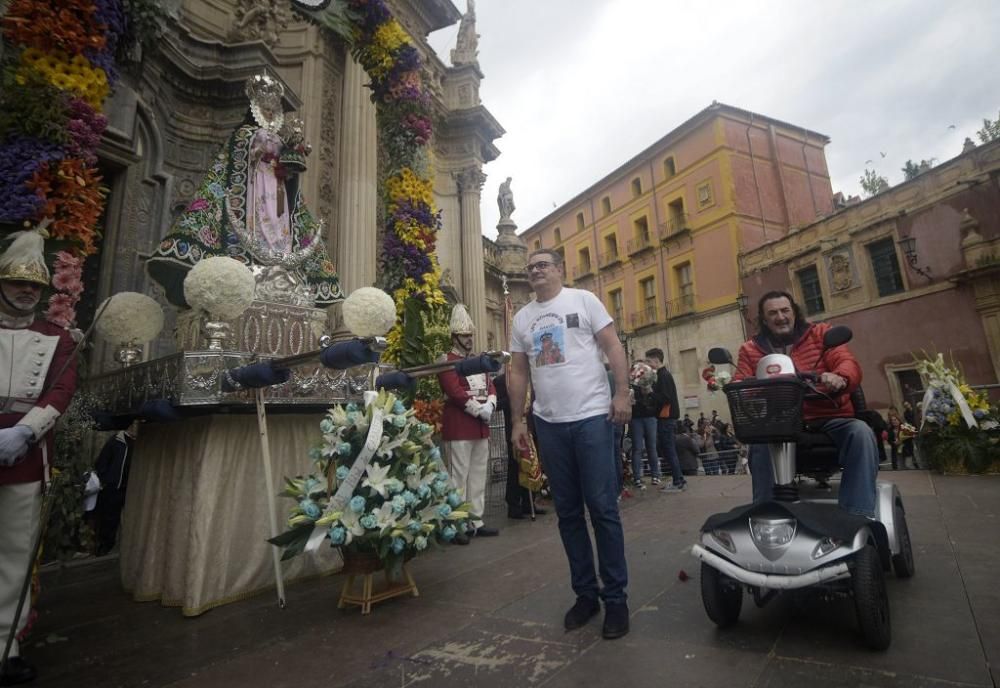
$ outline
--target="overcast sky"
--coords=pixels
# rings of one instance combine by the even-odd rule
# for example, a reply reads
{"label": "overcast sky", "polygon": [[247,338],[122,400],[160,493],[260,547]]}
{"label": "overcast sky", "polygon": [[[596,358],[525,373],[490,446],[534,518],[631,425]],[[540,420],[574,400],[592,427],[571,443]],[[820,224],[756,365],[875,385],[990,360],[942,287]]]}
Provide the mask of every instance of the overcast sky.
{"label": "overcast sky", "polygon": [[[997,118],[1000,107],[1000,1],[860,0],[825,2],[790,0],[695,3],[672,0],[478,0],[476,7],[480,66],[485,76],[480,93],[483,103],[508,132],[495,142],[502,155],[484,168],[488,178],[483,191],[483,229],[492,238],[500,215],[495,201],[498,184],[511,175],[517,209],[512,217],[523,231],[552,211],[715,100],[799,125],[831,137],[826,153],[834,190],[860,195],[859,179],[867,164],[895,184],[902,180],[901,168],[907,159],[937,158],[938,163],[958,155],[966,135],[975,139],[984,117]],[[447,63],[457,32],[458,24],[431,35],[431,43]],[[460,11],[466,10],[466,0],[453,0]]]}

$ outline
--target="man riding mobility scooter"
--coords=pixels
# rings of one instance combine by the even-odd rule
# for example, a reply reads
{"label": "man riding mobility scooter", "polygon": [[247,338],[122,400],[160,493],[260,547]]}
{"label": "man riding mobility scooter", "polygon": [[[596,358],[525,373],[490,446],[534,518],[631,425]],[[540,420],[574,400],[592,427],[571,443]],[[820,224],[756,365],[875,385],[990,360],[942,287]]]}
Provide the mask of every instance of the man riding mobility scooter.
{"label": "man riding mobility scooter", "polygon": [[[891,642],[890,611],[883,572],[892,567],[900,579],[914,575],[914,560],[901,497],[895,485],[871,477],[867,485],[875,484],[873,514],[851,513],[845,506],[846,470],[839,506],[836,499],[801,500],[795,480],[797,472],[825,478],[847,464],[830,435],[803,422],[803,402],[838,404],[837,396],[824,392],[820,370],[825,356],[848,342],[852,335],[848,328],[821,326],[823,342],[812,371],[796,370],[792,357],[783,353],[766,353],[757,362],[756,375],[724,386],[737,438],[758,452],[758,474],[767,475],[764,452],[769,453],[774,485],[762,497],[755,477],[755,503],[712,516],[702,525],[700,543],[692,547],[692,554],[701,561],[701,590],[704,607],[710,619],[722,628],[737,622],[746,588],[761,607],[779,592],[821,586],[827,595],[853,597],[863,643],[874,650],[885,650]],[[730,353],[717,347],[708,353],[712,364],[733,364]],[[762,320],[766,301],[761,299]]]}

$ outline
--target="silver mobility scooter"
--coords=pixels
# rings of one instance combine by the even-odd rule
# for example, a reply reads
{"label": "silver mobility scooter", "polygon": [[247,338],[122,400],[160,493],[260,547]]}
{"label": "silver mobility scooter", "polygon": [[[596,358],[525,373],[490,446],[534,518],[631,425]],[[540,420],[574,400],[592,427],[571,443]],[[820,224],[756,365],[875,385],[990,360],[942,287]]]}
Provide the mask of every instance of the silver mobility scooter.
{"label": "silver mobility scooter", "polygon": [[[775,478],[774,499],[768,503],[744,505],[710,517],[701,528],[700,543],[693,546],[692,554],[701,561],[701,594],[708,617],[720,627],[732,625],[739,618],[744,590],[748,590],[760,608],[780,592],[811,588],[831,597],[852,597],[864,645],[876,650],[885,650],[891,643],[890,613],[884,575],[892,567],[897,577],[908,578],[914,574],[914,560],[901,497],[896,485],[878,480],[875,520],[840,510],[835,498],[801,499],[795,482],[797,474],[824,476],[839,471],[837,448],[826,434],[805,428],[802,418],[802,399],[825,399],[833,402],[833,398],[818,389],[818,375],[805,371],[796,371],[790,356],[771,353],[760,360],[754,378],[724,385],[735,431],[741,443],[768,443]],[[826,332],[823,352],[850,341],[851,329],[839,325]],[[713,348],[708,357],[713,364],[732,364],[731,354],[723,348]]]}

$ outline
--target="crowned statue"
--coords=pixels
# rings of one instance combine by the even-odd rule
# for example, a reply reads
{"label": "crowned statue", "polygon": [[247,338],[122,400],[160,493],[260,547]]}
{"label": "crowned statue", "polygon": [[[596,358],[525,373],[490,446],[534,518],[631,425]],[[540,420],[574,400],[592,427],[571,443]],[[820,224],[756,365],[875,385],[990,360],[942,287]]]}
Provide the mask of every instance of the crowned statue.
{"label": "crowned statue", "polygon": [[164,288],[168,300],[176,306],[187,307],[182,284],[189,269],[206,257],[225,256],[240,260],[253,270],[257,282],[255,298],[263,301],[323,307],[344,299],[337,276],[322,239],[323,223],[312,216],[300,191],[300,175],[306,168],[306,158],[311,149],[304,139],[302,122],[285,116],[282,106],[284,88],[279,81],[266,74],[250,77],[245,88],[251,106],[243,123],[230,135],[193,198],[146,264],[149,275]]}

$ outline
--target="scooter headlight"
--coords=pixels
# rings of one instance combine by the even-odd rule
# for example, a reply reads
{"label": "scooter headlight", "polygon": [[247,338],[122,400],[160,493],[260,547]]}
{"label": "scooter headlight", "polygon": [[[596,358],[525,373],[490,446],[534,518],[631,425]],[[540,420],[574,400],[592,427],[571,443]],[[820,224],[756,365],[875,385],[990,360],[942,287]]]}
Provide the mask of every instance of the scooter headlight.
{"label": "scooter headlight", "polygon": [[797,523],[795,519],[780,519],[750,518],[750,525],[751,534],[755,542],[761,547],[774,548],[787,545],[793,538],[795,534]]}
{"label": "scooter headlight", "polygon": [[714,541],[731,553],[736,554],[736,547],[730,534],[721,530],[715,530],[710,533]]}
{"label": "scooter headlight", "polygon": [[815,560],[823,557],[835,550],[842,544],[842,541],[836,538],[828,537],[824,537],[816,546],[812,554],[812,558]]}

